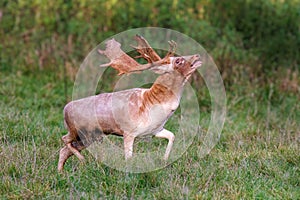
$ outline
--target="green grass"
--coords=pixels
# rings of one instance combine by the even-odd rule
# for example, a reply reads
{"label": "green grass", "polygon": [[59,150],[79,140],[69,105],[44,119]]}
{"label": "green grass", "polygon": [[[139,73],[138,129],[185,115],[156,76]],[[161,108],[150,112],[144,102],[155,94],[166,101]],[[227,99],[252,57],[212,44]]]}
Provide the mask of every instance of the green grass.
{"label": "green grass", "polygon": [[[300,152],[299,148],[300,138],[300,113],[299,94],[280,92],[276,85],[274,87],[243,83],[235,87],[227,88],[228,105],[228,113],[225,126],[219,142],[209,155],[201,159],[197,153],[201,144],[201,137],[195,139],[188,151],[177,161],[163,169],[147,173],[139,174],[126,173],[117,171],[97,162],[87,151],[82,152],[88,160],[82,165],[76,157],[71,158],[67,161],[64,174],[57,173],[58,153],[63,144],[59,138],[67,132],[64,128],[62,110],[65,103],[63,80],[58,76],[48,72],[38,72],[34,75],[30,74],[1,72],[0,77],[0,159],[0,169],[0,199],[23,199],[28,198],[43,199],[64,199],[68,198],[83,199],[91,198],[126,199],[254,199],[300,199]],[[68,96],[70,97],[72,83],[69,82]],[[205,113],[209,108],[202,106],[201,110]],[[156,144],[166,145],[166,142],[156,142]],[[205,102],[207,94],[202,97]]]}

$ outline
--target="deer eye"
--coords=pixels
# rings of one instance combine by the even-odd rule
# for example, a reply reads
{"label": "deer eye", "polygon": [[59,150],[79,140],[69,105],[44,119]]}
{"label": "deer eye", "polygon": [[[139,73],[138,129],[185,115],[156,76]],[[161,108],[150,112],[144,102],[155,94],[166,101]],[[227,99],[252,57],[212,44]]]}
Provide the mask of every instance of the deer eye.
{"label": "deer eye", "polygon": [[175,60],[175,64],[178,65],[180,65],[184,64],[184,59],[183,58],[179,58]]}

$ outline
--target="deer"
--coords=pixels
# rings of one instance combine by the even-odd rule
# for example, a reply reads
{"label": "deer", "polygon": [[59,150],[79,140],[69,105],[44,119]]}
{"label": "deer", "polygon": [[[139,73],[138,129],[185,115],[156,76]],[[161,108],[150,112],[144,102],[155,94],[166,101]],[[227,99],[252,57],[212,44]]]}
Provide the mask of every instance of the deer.
{"label": "deer", "polygon": [[98,49],[99,54],[104,55],[111,61],[99,67],[106,67],[110,66],[118,71],[119,75],[124,74],[137,73],[145,70],[149,70],[159,75],[150,88],[136,88],[108,93],[104,93],[69,102],[64,108],[64,123],[68,133],[61,138],[65,146],[60,150],[58,164],[58,171],[62,172],[66,161],[70,156],[75,155],[80,161],[84,161],[84,157],[80,152],[92,143],[96,141],[100,141],[104,135],[115,135],[123,137],[125,160],[130,159],[133,155],[133,147],[135,138],[150,135],[159,138],[167,139],[168,142],[163,159],[167,160],[170,154],[175,138],[174,134],[170,131],[164,128],[167,121],[179,106],[184,86],[193,72],[203,64],[199,54],[184,56],[175,56],[177,44],[173,41],[169,41],[169,49],[165,57],[161,58],[141,35],[136,35],[134,39],[137,41],[137,46],[131,46],[140,54],[134,58],[142,58],[146,60],[147,64],[139,64],[136,60],[125,53],[121,48],[121,44],[114,39],[107,40],[105,50]]}

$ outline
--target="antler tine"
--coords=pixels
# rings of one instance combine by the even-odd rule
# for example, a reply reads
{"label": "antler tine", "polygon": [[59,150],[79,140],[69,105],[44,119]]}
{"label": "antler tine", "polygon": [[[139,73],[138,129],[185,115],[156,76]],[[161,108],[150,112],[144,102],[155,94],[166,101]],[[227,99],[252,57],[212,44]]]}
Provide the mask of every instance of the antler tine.
{"label": "antler tine", "polygon": [[167,55],[164,57],[167,58],[173,56],[174,56],[175,52],[176,52],[177,44],[175,41],[171,40],[172,41],[168,41],[169,45],[169,49]]}
{"label": "antler tine", "polygon": [[134,49],[140,53],[140,55],[135,57],[136,58],[144,58],[149,63],[153,63],[153,62],[161,60],[160,56],[156,53],[146,40],[141,36],[137,34],[136,35],[134,38],[138,43],[138,46],[135,46],[131,45]]}
{"label": "antler tine", "polygon": [[[146,50],[144,51],[138,47],[131,46],[134,48],[142,55],[140,55],[135,58],[143,58],[147,60],[148,62],[148,64],[141,65],[139,69],[140,70],[133,70],[136,71],[140,71],[150,69],[154,67],[160,66],[171,63],[170,62],[170,58],[172,55],[173,57],[176,51],[177,45],[177,44],[175,41],[171,40],[172,41],[168,41],[169,45],[169,49],[167,54],[166,55],[163,59],[160,58],[154,61],[150,53],[150,56],[148,55]],[[139,41],[139,45],[148,45],[148,48],[151,48],[152,51],[155,53],[154,51],[149,45],[147,41],[141,36],[138,35],[134,38]],[[147,53],[143,53],[145,52]]]}
{"label": "antler tine", "polygon": [[[141,36],[142,35],[136,34],[134,38],[138,43],[138,45],[140,45],[145,48],[150,47],[149,43],[145,40],[146,39]],[[136,47],[132,46],[133,47],[136,49],[140,48],[138,47]]]}
{"label": "antler tine", "polygon": [[113,39],[106,41],[106,49],[104,50],[98,49],[98,53],[101,54],[105,55],[110,61],[111,62],[100,65],[100,67],[105,67],[110,66],[115,69],[119,72],[118,74],[120,75],[129,73],[137,68],[140,64],[135,61],[134,59],[129,56],[124,52],[123,52],[121,48],[121,44]]}

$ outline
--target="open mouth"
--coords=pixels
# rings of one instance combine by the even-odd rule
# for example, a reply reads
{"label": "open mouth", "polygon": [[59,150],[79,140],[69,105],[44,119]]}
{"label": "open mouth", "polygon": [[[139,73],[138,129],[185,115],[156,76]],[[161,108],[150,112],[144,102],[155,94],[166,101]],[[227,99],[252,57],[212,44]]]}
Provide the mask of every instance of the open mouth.
{"label": "open mouth", "polygon": [[196,60],[192,62],[191,67],[194,68],[200,67],[202,65],[202,61],[200,59],[196,59]]}
{"label": "open mouth", "polygon": [[186,74],[186,77],[188,77],[193,73],[194,73],[195,70],[202,65],[202,61],[198,58],[196,59],[192,62],[189,72]]}

